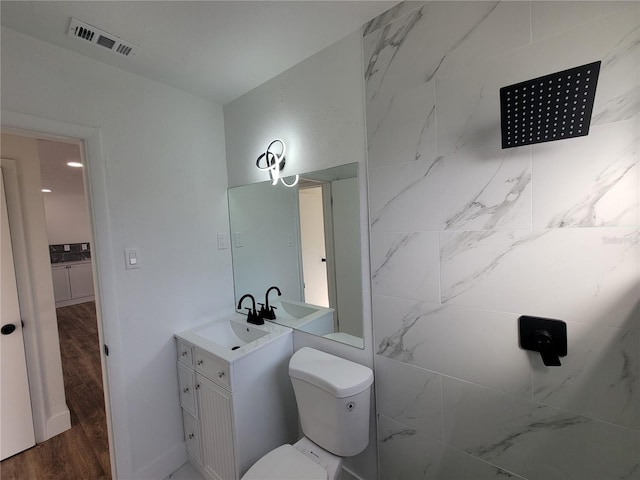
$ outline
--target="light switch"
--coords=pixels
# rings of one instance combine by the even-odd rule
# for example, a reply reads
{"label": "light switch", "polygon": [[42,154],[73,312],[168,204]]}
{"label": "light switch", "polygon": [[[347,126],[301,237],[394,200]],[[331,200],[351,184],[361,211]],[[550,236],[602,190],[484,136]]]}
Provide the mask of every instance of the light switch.
{"label": "light switch", "polygon": [[63,246],[65,252],[70,252],[70,246],[69,244],[65,244],[64,247]]}
{"label": "light switch", "polygon": [[218,233],[217,236],[218,248],[219,250],[226,249],[227,249],[227,237],[226,233]]}
{"label": "light switch", "polygon": [[235,242],[235,247],[237,248],[244,247],[244,236],[242,232],[235,232],[234,236]]}
{"label": "light switch", "polygon": [[125,250],[125,263],[126,269],[131,269],[140,268],[139,256],[137,248],[129,248]]}
{"label": "light switch", "polygon": [[87,245],[88,244],[85,243],[81,244],[81,249],[82,251],[86,251],[87,249]]}

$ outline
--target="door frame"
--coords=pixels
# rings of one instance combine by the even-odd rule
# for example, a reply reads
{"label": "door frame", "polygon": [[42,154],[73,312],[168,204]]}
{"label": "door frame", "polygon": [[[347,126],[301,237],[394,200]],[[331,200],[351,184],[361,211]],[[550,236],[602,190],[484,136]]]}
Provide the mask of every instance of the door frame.
{"label": "door frame", "polygon": [[[116,322],[106,320],[114,317],[116,305],[114,261],[112,251],[108,220],[108,205],[106,191],[106,174],[103,158],[100,128],[78,125],[5,110],[0,110],[0,125],[4,133],[80,144],[81,156],[84,165],[83,178],[92,236],[92,258],[99,346],[106,345],[117,348],[117,341],[109,341],[120,337]],[[123,403],[125,396],[121,393],[118,397],[117,379],[121,378],[120,370],[110,356],[108,365],[103,351],[101,357],[101,364],[111,468],[113,480],[118,478],[118,461],[115,445],[115,420],[117,411],[125,411]],[[32,389],[32,404],[35,411],[34,417],[46,418],[46,403],[44,398],[44,392]],[[37,343],[25,342],[26,355],[38,361]],[[33,372],[29,371],[30,383],[43,384],[42,372],[37,369]],[[120,435],[118,442],[119,452],[126,452],[129,448],[127,437]],[[23,259],[23,265],[28,265],[27,253],[25,247],[19,246],[18,258]],[[21,211],[17,221],[22,222]],[[120,398],[120,404],[113,399]],[[27,303],[35,299],[31,297]],[[19,266],[16,261],[16,271]]]}

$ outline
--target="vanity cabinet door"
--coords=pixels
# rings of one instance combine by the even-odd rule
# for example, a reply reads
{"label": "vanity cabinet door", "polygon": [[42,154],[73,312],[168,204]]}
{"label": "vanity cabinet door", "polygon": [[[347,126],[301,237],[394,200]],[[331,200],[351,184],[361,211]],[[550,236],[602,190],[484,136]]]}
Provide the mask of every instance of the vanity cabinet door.
{"label": "vanity cabinet door", "polygon": [[193,347],[181,341],[177,341],[177,357],[178,361],[192,367],[193,365]]}
{"label": "vanity cabinet door", "polygon": [[198,463],[201,464],[202,460],[202,455],[199,420],[184,411],[183,412],[184,427],[185,433],[185,438],[187,449],[192,458]]}
{"label": "vanity cabinet door", "polygon": [[198,385],[198,399],[200,414],[200,423],[202,430],[202,443],[204,448],[203,459],[204,470],[214,478],[218,478],[222,480],[234,480],[239,478],[238,462],[236,460],[236,454],[233,415],[232,395],[200,374],[196,374],[196,381]]}
{"label": "vanity cabinet door", "polygon": [[80,298],[94,295],[94,291],[92,271],[92,267],[91,263],[83,263],[79,264],[74,264],[69,267],[69,279],[73,298]]}
{"label": "vanity cabinet door", "polygon": [[221,362],[217,359],[196,347],[195,351],[196,367],[196,371],[219,385],[220,385],[228,390],[233,390],[231,387],[230,370],[228,365]]}
{"label": "vanity cabinet door", "polygon": [[178,376],[180,392],[180,397],[181,405],[186,412],[197,418],[198,414],[196,396],[196,388],[195,375],[193,370],[183,365],[178,364]]}
{"label": "vanity cabinet door", "polygon": [[71,299],[71,288],[69,280],[69,276],[67,266],[57,266],[52,266],[52,275],[54,295],[55,302],[59,302],[69,300]]}

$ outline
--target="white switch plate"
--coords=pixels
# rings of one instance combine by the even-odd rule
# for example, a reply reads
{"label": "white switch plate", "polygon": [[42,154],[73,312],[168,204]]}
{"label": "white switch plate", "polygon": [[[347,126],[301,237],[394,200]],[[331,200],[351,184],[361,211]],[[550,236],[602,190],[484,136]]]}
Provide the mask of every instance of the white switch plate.
{"label": "white switch plate", "polygon": [[86,251],[87,249],[87,245],[88,244],[85,243],[81,244],[81,249],[82,251]]}
{"label": "white switch plate", "polygon": [[217,236],[218,249],[220,250],[227,249],[227,237],[226,233],[218,233]]}
{"label": "white switch plate", "polygon": [[235,232],[234,236],[235,242],[235,247],[237,248],[244,247],[244,237],[242,232]]}
{"label": "white switch plate", "polygon": [[139,253],[137,248],[128,248],[124,250],[125,254],[125,265],[126,269],[133,269],[140,268],[140,260]]}
{"label": "white switch plate", "polygon": [[69,244],[65,244],[64,247],[63,246],[65,252],[70,252],[70,246]]}

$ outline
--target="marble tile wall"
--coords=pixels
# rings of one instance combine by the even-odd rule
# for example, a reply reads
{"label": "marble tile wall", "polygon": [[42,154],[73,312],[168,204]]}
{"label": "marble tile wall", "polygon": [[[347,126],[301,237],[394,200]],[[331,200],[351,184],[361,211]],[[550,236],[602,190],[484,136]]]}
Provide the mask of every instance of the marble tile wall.
{"label": "marble tile wall", "polygon": [[[364,39],[372,277],[380,478],[386,480],[443,479],[616,480],[640,478],[640,2],[473,1],[469,2],[403,2],[363,27]],[[589,136],[504,150],[500,148],[499,88],[601,59],[602,64]],[[517,319],[521,314],[560,319],[567,323],[569,353],[560,367],[544,367],[539,355],[519,349]]]}

